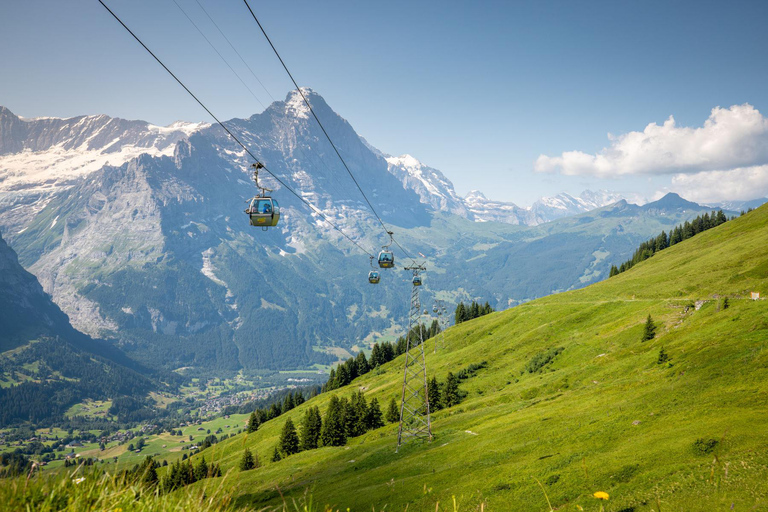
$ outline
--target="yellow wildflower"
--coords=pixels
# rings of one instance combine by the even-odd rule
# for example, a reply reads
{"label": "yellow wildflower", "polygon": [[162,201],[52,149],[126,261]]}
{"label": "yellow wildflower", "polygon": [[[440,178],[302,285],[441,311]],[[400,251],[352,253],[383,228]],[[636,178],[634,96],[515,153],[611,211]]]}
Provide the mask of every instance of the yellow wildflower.
{"label": "yellow wildflower", "polygon": [[598,499],[607,500],[609,499],[609,495],[605,492],[601,491],[598,491],[593,494],[594,497]]}

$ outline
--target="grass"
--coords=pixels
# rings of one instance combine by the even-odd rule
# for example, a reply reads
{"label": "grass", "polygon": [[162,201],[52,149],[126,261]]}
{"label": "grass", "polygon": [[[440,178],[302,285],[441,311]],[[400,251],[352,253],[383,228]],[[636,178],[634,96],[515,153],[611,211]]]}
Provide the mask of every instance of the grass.
{"label": "grass", "polygon": [[[750,290],[767,290],[768,209],[763,208],[666,250],[616,277],[581,290],[551,296],[453,327],[446,334],[446,350],[427,354],[428,374],[440,378],[470,364],[488,360],[488,368],[460,385],[469,395],[460,405],[433,414],[433,443],[410,443],[394,454],[396,426],[392,424],[353,440],[344,448],[323,448],[295,455],[276,463],[268,463],[286,416],[266,423],[256,434],[237,436],[203,453],[221,463],[224,471],[235,468],[245,445],[260,457],[262,468],[237,474],[227,485],[239,506],[278,505],[282,496],[301,496],[308,488],[317,502],[363,511],[388,504],[388,510],[434,510],[435,503],[449,504],[456,495],[461,508],[495,510],[549,510],[535,478],[542,482],[554,510],[600,510],[593,492],[605,491],[612,497],[601,505],[605,510],[686,511],[768,507],[768,433],[763,427],[768,419],[768,302],[744,300]],[[334,393],[344,396],[359,388],[383,404],[401,391],[402,359],[397,359]],[[528,362],[557,346],[564,350],[533,374],[525,370]],[[307,406],[326,407],[331,394],[323,394],[286,415],[298,424]],[[659,326],[655,339],[641,344],[642,326],[649,312]],[[713,452],[702,456],[695,447],[698,439],[718,439]],[[715,295],[732,297],[730,309],[717,311]],[[673,366],[655,364],[662,344]],[[697,311],[684,306],[697,299],[710,301]],[[201,487],[216,485],[215,481],[196,484]]]}
{"label": "grass", "polygon": [[[319,448],[269,463],[286,417],[298,424],[309,405],[326,409],[331,393],[320,395],[248,435],[235,436],[193,457],[219,463],[226,477],[201,481],[166,499],[226,493],[236,508],[281,510],[310,496],[318,509],[410,511],[483,510],[657,512],[768,509],[768,390],[768,302],[747,300],[750,291],[768,292],[768,206],[660,252],[621,275],[583,289],[551,296],[455,326],[445,333],[446,348],[434,354],[427,350],[428,376],[444,380],[447,374],[486,360],[489,366],[460,384],[467,396],[461,404],[432,414],[433,442],[409,442],[395,454],[396,424],[391,424],[350,441],[347,446]],[[344,397],[359,389],[384,404],[400,394],[403,360],[399,358],[332,393]],[[236,470],[245,446],[258,456],[262,467],[249,471]],[[644,343],[640,341],[648,313],[658,325],[656,337]],[[667,365],[656,364],[661,346],[670,357]],[[725,295],[731,299],[729,309],[717,309],[716,302]],[[608,501],[595,499],[594,492],[608,492]],[[708,300],[698,311],[687,305]],[[526,370],[531,361],[538,361],[534,373]]]}

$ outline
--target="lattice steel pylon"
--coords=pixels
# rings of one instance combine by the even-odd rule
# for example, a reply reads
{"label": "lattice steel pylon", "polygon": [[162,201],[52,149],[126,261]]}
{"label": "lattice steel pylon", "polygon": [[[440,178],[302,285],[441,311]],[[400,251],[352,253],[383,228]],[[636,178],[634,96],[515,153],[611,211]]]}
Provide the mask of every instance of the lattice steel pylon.
{"label": "lattice steel pylon", "polygon": [[[421,313],[421,306],[419,298],[419,286],[413,284],[412,290],[409,315],[408,330],[406,336],[405,364],[397,445],[398,450],[402,443],[411,438],[425,438],[431,441],[432,437],[427,382],[426,363],[422,328],[418,329],[418,339],[412,340],[410,334],[413,328],[420,325]],[[414,265],[404,269],[412,271],[414,278],[419,276],[419,271],[426,271],[424,265]]]}

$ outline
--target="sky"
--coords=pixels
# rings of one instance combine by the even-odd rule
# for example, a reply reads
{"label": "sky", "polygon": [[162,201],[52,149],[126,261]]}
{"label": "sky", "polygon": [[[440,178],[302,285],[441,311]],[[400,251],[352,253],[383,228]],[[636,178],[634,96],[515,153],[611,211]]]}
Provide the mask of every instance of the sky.
{"label": "sky", "polygon": [[[451,1],[249,1],[299,84],[313,88],[371,144],[389,155],[409,154],[447,174],[461,196],[476,188],[490,198],[527,206],[541,196],[604,189],[651,200],[671,190],[700,203],[768,197],[768,29],[768,1],[695,2]],[[208,121],[212,120],[95,0],[0,0],[0,104],[25,117],[104,114],[165,125],[177,120]],[[293,87],[241,0],[104,0],[221,119],[251,116],[274,100],[282,100]],[[203,39],[175,2],[195,21],[246,82],[248,90]],[[264,85],[257,82],[199,7],[204,6]]]}

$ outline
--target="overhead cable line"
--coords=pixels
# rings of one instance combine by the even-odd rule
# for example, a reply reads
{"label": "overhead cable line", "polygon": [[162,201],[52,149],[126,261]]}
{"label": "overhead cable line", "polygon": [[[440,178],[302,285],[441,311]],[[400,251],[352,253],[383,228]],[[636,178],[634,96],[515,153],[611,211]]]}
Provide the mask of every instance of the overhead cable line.
{"label": "overhead cable line", "polygon": [[195,0],[198,5],[225,40],[247,68],[251,74],[261,86],[274,103],[275,99],[267,89],[265,85],[261,81],[255,73],[238,51],[229,39],[224,33],[219,26],[213,19],[208,12],[200,2],[199,0]]}
{"label": "overhead cable line", "polygon": [[227,66],[235,75],[242,84],[265,110],[266,107],[242,78],[213,44],[196,23],[178,2],[177,0],[172,0],[177,7],[197,30],[210,46]]}
{"label": "overhead cable line", "polygon": [[[144,43],[102,0],[97,0],[129,33],[177,82],[225,131],[228,135],[252,157],[258,163],[262,163],[219,118],[180,80]],[[365,249],[356,241],[349,236],[337,225],[333,222],[318,208],[309,202],[266,167],[263,167],[274,179],[305,204],[315,213],[319,215],[329,224],[363,252],[369,256],[374,256],[371,252]]]}
{"label": "overhead cable line", "polygon": [[409,259],[415,261],[393,236],[391,230],[386,226],[363,190],[328,133],[293,76],[252,9],[247,0],[243,0],[250,13],[268,42],[308,108],[343,165],[384,230]]}

